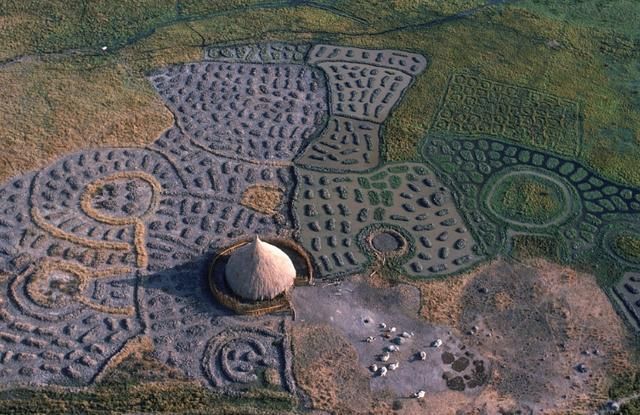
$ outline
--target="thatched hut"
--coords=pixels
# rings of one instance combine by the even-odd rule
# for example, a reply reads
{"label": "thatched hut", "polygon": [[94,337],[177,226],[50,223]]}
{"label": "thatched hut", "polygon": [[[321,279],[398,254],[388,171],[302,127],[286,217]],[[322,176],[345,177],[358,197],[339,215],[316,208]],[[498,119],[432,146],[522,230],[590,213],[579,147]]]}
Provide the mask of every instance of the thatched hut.
{"label": "thatched hut", "polygon": [[225,278],[229,287],[235,294],[244,299],[254,301],[270,300],[281,294],[293,286],[296,276],[296,270],[291,260],[287,254],[277,247],[261,240],[257,236],[254,240],[240,247],[229,257],[225,271]]}

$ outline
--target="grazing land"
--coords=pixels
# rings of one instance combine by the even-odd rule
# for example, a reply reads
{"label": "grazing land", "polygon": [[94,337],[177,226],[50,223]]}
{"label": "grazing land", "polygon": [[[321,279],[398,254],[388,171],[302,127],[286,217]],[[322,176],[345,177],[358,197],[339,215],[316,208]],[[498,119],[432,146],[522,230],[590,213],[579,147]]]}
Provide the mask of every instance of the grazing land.
{"label": "grazing land", "polygon": [[[0,242],[0,413],[441,414],[640,413],[640,142],[640,4],[633,1],[479,1],[263,0],[205,1],[44,2],[10,0],[0,4]],[[279,246],[295,265],[295,287],[271,300],[251,301],[234,296],[224,273],[229,253],[256,235]]]}

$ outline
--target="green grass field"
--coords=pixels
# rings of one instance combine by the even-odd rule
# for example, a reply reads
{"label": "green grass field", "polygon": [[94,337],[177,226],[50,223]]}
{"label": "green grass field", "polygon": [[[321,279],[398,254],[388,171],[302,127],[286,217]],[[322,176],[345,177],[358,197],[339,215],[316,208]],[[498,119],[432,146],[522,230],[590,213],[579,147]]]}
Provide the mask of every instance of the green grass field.
{"label": "green grass field", "polygon": [[274,389],[249,390],[240,397],[229,396],[212,392],[196,382],[189,382],[182,378],[177,370],[161,365],[147,354],[136,354],[126,359],[97,385],[79,390],[65,390],[60,388],[28,389],[13,389],[0,392],[0,414],[52,414],[73,413],[92,414],[141,412],[152,413],[162,412],[171,413],[216,413],[234,415],[275,415],[296,413],[297,401],[290,394]]}
{"label": "green grass field", "polygon": [[561,190],[550,181],[533,176],[515,176],[506,180],[494,194],[492,200],[488,201],[501,214],[510,219],[527,223],[544,224],[562,212],[566,207],[564,197]]}
{"label": "green grass field", "polygon": [[[389,121],[384,132],[387,157],[392,160],[408,160],[417,158],[417,146],[431,124],[449,76],[454,71],[467,70],[490,79],[540,90],[578,102],[584,114],[584,127],[581,158],[605,175],[627,183],[640,184],[640,174],[634,167],[640,160],[638,125],[640,121],[638,106],[637,61],[639,54],[633,17],[638,13],[633,2],[620,2],[620,6],[608,8],[609,16],[593,12],[598,2],[581,2],[579,8],[572,7],[572,2],[550,5],[532,1],[484,9],[465,19],[442,20],[444,16],[479,5],[477,1],[435,2],[393,1],[393,7],[384,7],[375,2],[339,1],[299,3],[247,1],[219,2],[184,1],[174,2],[99,2],[83,8],[80,3],[50,2],[43,8],[36,2],[9,2],[0,16],[0,45],[1,77],[4,84],[24,84],[43,76],[70,80],[78,72],[86,73],[98,86],[105,77],[123,86],[112,93],[114,102],[134,94],[147,101],[138,108],[158,105],[147,98],[150,91],[143,78],[145,72],[162,65],[198,59],[201,45],[259,40],[282,40],[328,42],[366,47],[407,49],[428,55],[432,65],[418,79]],[[68,126],[69,105],[81,97],[68,92],[59,82],[49,82],[43,86],[32,85],[42,94],[54,95],[64,89],[66,101],[33,108],[33,129],[52,141],[59,140],[70,127],[85,137],[105,129],[102,117],[119,115],[120,105],[111,106],[116,115],[98,111],[80,125]],[[3,141],[11,147],[29,145],[29,138],[16,131],[15,124],[25,125],[10,109],[22,107],[17,93],[3,93]],[[131,119],[130,110],[121,112],[131,125],[125,134],[135,130],[138,141],[152,141],[158,133],[143,121]],[[102,92],[82,92],[83,97],[101,98]],[[57,151],[49,150],[42,157],[52,157]],[[25,72],[31,73],[30,79],[22,80]],[[11,170],[0,173],[4,177],[13,174]],[[106,54],[100,51],[101,46],[109,46]],[[55,75],[41,73],[50,71],[54,64]],[[596,15],[594,22],[586,17]]]}
{"label": "green grass field", "polygon": [[620,251],[624,257],[628,258],[633,261],[640,261],[640,236],[632,233],[626,233],[622,232],[615,240],[616,249]]}

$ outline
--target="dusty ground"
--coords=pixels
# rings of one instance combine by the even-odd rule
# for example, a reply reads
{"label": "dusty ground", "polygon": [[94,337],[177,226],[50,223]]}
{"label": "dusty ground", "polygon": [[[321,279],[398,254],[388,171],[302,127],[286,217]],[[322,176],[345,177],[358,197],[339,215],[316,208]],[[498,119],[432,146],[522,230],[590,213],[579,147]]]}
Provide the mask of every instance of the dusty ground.
{"label": "dusty ground", "polygon": [[[390,413],[407,414],[501,414],[506,413],[543,414],[590,413],[606,400],[611,377],[634,365],[626,329],[592,276],[541,260],[533,260],[526,264],[496,260],[467,275],[425,283],[399,284],[392,285],[376,277],[356,277],[339,284],[296,289],[294,298],[297,314],[293,332],[294,370],[299,385],[309,396],[315,408],[338,414]],[[476,357],[486,360],[491,373],[487,385],[459,392],[447,387],[442,374],[453,371],[447,365],[442,352],[450,351],[458,358],[464,350],[473,352]],[[389,361],[399,360],[400,368],[384,377],[375,376],[367,368],[373,363],[380,365],[377,356],[388,340],[381,336],[378,324],[384,322],[415,334]],[[429,357],[424,361],[411,360],[417,350],[426,350]],[[439,349],[430,347],[429,341],[441,337],[445,344]],[[412,399],[410,391],[426,390],[424,399]],[[364,341],[369,334],[376,338],[370,343]],[[422,307],[418,310],[418,297],[422,295]],[[580,364],[584,364],[584,373],[577,369]]]}
{"label": "dusty ground", "polygon": [[[451,402],[450,389],[465,389],[454,394],[461,401],[473,400],[482,390],[490,374],[490,364],[445,327],[432,325],[419,318],[420,291],[408,284],[391,285],[374,277],[370,284],[366,277],[356,276],[334,285],[321,284],[309,287],[298,287],[293,293],[293,300],[296,311],[294,326],[294,372],[301,387],[312,399],[314,408],[330,410],[334,413],[387,413],[390,409],[396,413],[441,413],[440,404],[446,405]],[[428,399],[417,400],[411,396],[421,389],[443,398],[439,401]],[[385,376],[374,373],[370,368],[373,364],[390,368]],[[379,358],[393,344],[400,349],[389,354],[389,360],[384,362]],[[439,347],[432,347],[432,342],[439,339],[444,343]],[[424,361],[417,357],[421,351],[426,353]],[[397,362],[399,366],[394,370],[389,366]]]}
{"label": "dusty ground", "polygon": [[[450,326],[456,326],[462,312],[462,305],[460,301],[460,297],[471,280],[471,278],[465,277],[455,277],[453,278],[438,279],[429,282],[416,284],[420,290],[422,299],[422,304],[420,312],[421,316],[432,323]],[[481,266],[480,270],[485,268],[485,266]]]}
{"label": "dusty ground", "polygon": [[[511,264],[499,259],[472,273],[453,280],[437,281],[419,284],[425,299],[421,315],[442,323],[453,323],[465,341],[493,362],[493,378],[489,385],[472,405],[493,414],[495,409],[519,410],[523,413],[588,413],[594,406],[606,401],[610,375],[619,373],[633,364],[626,330],[607,298],[593,277],[543,260],[533,260],[526,264]],[[581,364],[585,364],[586,372],[582,373],[576,368]]]}
{"label": "dusty ground", "polygon": [[388,413],[388,405],[376,402],[369,388],[369,374],[367,370],[359,366],[357,362],[358,358],[356,350],[342,337],[338,331],[329,327],[303,323],[294,326],[293,333],[295,358],[293,362],[298,384],[313,401],[314,408],[339,413],[354,413],[365,412],[377,407],[380,413]]}

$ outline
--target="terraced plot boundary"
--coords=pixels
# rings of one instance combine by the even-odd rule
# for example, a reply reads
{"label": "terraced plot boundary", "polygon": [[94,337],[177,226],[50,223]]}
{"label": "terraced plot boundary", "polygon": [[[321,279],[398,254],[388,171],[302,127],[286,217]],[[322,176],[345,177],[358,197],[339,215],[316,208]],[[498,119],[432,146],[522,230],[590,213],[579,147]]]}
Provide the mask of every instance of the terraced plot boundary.
{"label": "terraced plot boundary", "polygon": [[[634,241],[639,238],[640,190],[603,178],[588,167],[574,160],[528,146],[490,137],[464,137],[433,131],[426,139],[422,149],[424,160],[440,175],[441,180],[453,189],[460,208],[475,235],[491,255],[508,254],[513,245],[509,239],[514,235],[548,236],[554,240],[553,252],[560,255],[559,259],[566,263],[597,268],[601,263],[601,279],[603,288],[609,290],[625,272],[638,269],[637,254],[632,250],[636,245],[630,242],[628,250],[620,249],[616,244],[623,237]],[[548,186],[541,197],[548,198],[551,191],[557,193],[554,203],[558,204],[545,220],[525,216],[523,212],[502,204],[505,199],[503,184],[514,177],[521,180],[534,178]],[[621,298],[632,315],[637,315],[640,304],[624,300],[619,288],[611,293]],[[509,197],[514,198],[525,189],[513,188]],[[635,316],[629,322],[637,328],[639,322]],[[539,199],[527,203],[542,203]]]}
{"label": "terraced plot boundary", "polygon": [[[222,392],[241,395],[253,388],[271,388],[295,395],[289,332],[290,317],[276,314],[257,317],[239,316],[215,301],[208,290],[207,272],[213,255],[251,233],[296,240],[309,252],[320,279],[339,279],[381,264],[412,279],[437,278],[464,272],[480,261],[506,252],[511,234],[546,236],[556,239],[563,261],[575,264],[609,259],[611,280],[638,268],[640,190],[607,180],[571,158],[581,152],[581,114],[575,102],[533,90],[463,74],[452,74],[442,105],[420,150],[425,162],[387,163],[382,154],[384,125],[415,80],[429,67],[427,57],[409,52],[314,44],[275,44],[236,45],[206,48],[204,60],[156,70],[148,77],[176,119],[174,125],[146,148],[112,148],[80,151],[61,158],[40,171],[12,179],[0,189],[0,265],[9,278],[0,282],[8,297],[1,302],[0,343],[3,349],[0,365],[6,386],[51,385],[73,388],[90,385],[131,354],[145,349],[162,364],[178,369],[185,377]],[[633,278],[613,290],[635,320],[640,307]],[[526,202],[512,197],[514,180],[528,181],[535,198]]]}

